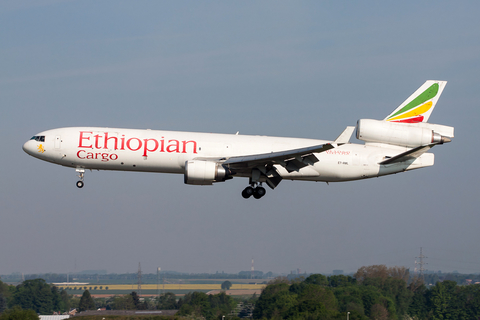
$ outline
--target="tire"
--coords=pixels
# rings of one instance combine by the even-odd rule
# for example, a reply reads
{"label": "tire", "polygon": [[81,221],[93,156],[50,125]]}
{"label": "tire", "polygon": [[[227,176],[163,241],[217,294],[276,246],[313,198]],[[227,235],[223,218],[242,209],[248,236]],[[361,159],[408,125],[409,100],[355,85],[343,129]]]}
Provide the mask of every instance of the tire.
{"label": "tire", "polygon": [[243,198],[247,199],[251,196],[254,195],[254,190],[253,188],[249,186],[250,187],[246,187],[242,192],[242,194]]}
{"label": "tire", "polygon": [[265,188],[261,187],[257,187],[256,189],[255,187],[254,193],[253,195],[255,199],[259,199],[263,197],[266,193],[266,192]]}
{"label": "tire", "polygon": [[78,181],[77,180],[76,185],[78,188],[83,188],[84,184],[84,182],[82,181]]}

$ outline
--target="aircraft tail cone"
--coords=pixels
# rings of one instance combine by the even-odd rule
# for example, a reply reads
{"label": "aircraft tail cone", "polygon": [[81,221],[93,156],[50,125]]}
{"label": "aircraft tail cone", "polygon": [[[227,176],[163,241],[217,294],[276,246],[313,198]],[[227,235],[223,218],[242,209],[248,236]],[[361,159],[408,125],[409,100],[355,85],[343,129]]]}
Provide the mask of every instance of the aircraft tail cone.
{"label": "aircraft tail cone", "polygon": [[442,137],[442,143],[448,143],[452,141],[451,138],[443,136]]}

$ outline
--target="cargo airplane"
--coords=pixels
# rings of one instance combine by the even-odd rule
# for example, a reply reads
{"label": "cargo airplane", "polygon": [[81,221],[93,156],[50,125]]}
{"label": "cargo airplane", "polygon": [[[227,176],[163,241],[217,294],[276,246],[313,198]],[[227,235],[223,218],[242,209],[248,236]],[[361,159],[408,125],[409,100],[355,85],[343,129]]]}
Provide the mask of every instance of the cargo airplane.
{"label": "cargo airplane", "polygon": [[[383,120],[360,119],[355,127],[349,125],[335,141],[278,137],[203,133],[94,127],[71,127],[48,130],[38,133],[23,145],[23,151],[36,158],[75,169],[79,178],[76,184],[78,188],[84,187],[84,174],[86,170],[112,170],[184,174],[184,183],[192,185],[210,185],[237,177],[249,178],[249,185],[241,192],[244,198],[252,197],[259,199],[265,195],[264,183],[273,190],[284,179],[293,180],[335,182],[357,180],[393,174],[434,165],[434,155],[428,152],[433,146],[451,141],[454,135],[454,127],[427,123],[430,116],[447,82],[428,80],[404,102]],[[362,140],[365,144],[353,144],[348,141],[356,128],[356,139]]]}

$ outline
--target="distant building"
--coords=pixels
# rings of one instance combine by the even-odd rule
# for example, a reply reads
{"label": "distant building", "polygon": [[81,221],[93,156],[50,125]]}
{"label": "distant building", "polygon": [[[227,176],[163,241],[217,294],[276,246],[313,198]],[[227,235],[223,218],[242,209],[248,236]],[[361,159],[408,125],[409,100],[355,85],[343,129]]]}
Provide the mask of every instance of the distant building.
{"label": "distant building", "polygon": [[70,318],[70,315],[39,315],[39,319],[42,320],[61,320]]}
{"label": "distant building", "polygon": [[157,316],[161,315],[166,316],[172,316],[176,314],[179,310],[108,310],[104,311],[96,310],[89,310],[80,312],[77,316],[94,316],[117,315],[117,316],[124,315],[131,315],[129,316],[141,315],[146,316],[144,315]]}

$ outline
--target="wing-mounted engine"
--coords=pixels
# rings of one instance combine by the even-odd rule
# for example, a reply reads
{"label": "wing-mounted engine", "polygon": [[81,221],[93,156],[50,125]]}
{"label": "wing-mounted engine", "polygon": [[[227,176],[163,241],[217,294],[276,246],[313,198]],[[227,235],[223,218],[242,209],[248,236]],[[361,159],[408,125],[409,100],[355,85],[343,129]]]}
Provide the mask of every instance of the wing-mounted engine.
{"label": "wing-mounted engine", "polygon": [[190,161],[186,161],[185,165],[184,182],[185,184],[198,185],[211,185],[215,182],[221,182],[231,178],[228,174],[227,170],[219,163],[211,161],[197,160],[192,160]]}
{"label": "wing-mounted engine", "polygon": [[362,119],[357,121],[357,130],[356,135],[357,139],[367,142],[374,143],[382,143],[413,148],[433,144],[440,144],[450,142],[453,137],[454,127],[425,123],[401,123],[382,121],[367,119]]}

